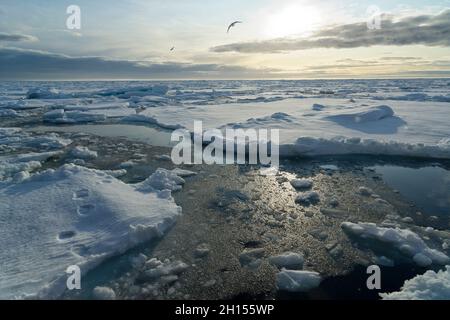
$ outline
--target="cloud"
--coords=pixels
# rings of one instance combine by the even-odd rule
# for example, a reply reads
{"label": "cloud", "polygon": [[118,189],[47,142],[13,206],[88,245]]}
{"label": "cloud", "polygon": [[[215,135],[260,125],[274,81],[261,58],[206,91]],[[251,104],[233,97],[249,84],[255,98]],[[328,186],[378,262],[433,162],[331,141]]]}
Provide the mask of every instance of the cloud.
{"label": "cloud", "polygon": [[286,51],[306,50],[316,48],[347,48],[368,47],[377,45],[392,46],[415,45],[440,46],[450,46],[450,10],[446,10],[436,15],[424,15],[405,17],[396,21],[392,16],[382,15],[381,29],[377,29],[371,30],[367,28],[366,22],[362,22],[342,25],[338,25],[320,30],[308,38],[280,38],[262,41],[235,43],[213,47],[210,51],[217,52],[265,53],[276,53]]}
{"label": "cloud", "polygon": [[239,78],[244,77],[249,78],[265,76],[272,71],[271,69],[253,69],[237,66],[231,66],[216,64],[198,64],[169,62],[163,63],[152,63],[144,61],[116,60],[110,60],[100,57],[74,57],[42,51],[14,48],[0,47],[0,79],[8,80],[27,79],[148,79],[171,78],[177,79],[216,78]]}
{"label": "cloud", "polygon": [[27,41],[36,41],[39,40],[35,37],[30,35],[18,34],[13,34],[0,32],[0,41],[8,41],[12,42]]}

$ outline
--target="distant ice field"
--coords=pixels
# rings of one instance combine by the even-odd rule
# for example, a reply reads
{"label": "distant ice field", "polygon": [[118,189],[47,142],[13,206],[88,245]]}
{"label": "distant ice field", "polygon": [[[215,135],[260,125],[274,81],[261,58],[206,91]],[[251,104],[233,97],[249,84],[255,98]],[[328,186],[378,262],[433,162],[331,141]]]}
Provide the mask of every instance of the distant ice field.
{"label": "distant ice field", "polygon": [[450,79],[413,80],[314,80],[292,81],[191,81],[169,82],[8,82],[0,83],[0,120],[9,119],[17,124],[32,118],[31,123],[57,125],[111,123],[123,123],[135,125],[151,125],[170,130],[181,128],[193,129],[194,121],[203,121],[203,129],[247,128],[280,129],[281,155],[375,154],[400,155],[419,157],[450,158]]}

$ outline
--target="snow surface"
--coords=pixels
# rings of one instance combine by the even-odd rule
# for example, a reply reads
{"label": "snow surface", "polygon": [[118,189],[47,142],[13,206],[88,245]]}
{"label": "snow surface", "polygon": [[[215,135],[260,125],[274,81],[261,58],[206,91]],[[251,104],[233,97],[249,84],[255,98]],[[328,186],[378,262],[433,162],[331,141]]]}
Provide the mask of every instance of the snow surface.
{"label": "snow surface", "polygon": [[422,275],[419,275],[405,282],[400,291],[396,292],[379,294],[385,300],[450,300],[450,266],[446,266],[446,270],[441,270],[437,272],[429,270]]}
{"label": "snow surface", "polygon": [[0,298],[8,299],[18,297],[56,298],[65,290],[67,276],[65,272],[67,267],[75,264],[79,266],[83,274],[114,254],[121,253],[138,244],[160,236],[170,227],[181,210],[174,202],[168,190],[162,190],[171,178],[179,180],[174,174],[162,176],[166,179],[163,184],[156,184],[158,175],[152,175],[152,189],[144,192],[135,186],[126,184],[103,172],[73,165],[66,165],[56,170],[48,170],[34,175],[18,183],[12,183],[0,188],[0,235],[2,246],[0,253]]}

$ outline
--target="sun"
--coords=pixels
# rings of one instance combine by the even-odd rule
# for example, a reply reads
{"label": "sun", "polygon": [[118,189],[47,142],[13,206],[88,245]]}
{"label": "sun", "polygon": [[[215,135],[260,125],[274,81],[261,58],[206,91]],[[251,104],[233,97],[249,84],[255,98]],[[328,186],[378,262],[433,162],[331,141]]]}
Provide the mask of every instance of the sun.
{"label": "sun", "polygon": [[321,17],[319,11],[313,6],[291,5],[285,7],[269,16],[265,34],[269,37],[284,37],[294,35],[306,35],[312,31],[316,25],[318,25],[321,21]]}

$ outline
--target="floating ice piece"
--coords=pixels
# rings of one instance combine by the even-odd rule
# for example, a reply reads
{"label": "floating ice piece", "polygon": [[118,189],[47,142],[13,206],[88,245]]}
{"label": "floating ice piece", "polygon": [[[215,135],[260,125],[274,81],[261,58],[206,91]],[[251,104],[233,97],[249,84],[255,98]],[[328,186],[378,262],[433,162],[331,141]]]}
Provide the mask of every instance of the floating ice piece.
{"label": "floating ice piece", "polygon": [[318,203],[320,201],[320,197],[318,193],[315,191],[308,191],[306,192],[305,192],[298,194],[295,200],[295,202],[302,204],[306,204],[306,205]]}
{"label": "floating ice piece", "polygon": [[52,157],[59,156],[62,152],[58,151],[50,151],[52,152],[32,153],[24,154],[12,156],[0,156],[0,181],[13,179],[14,181],[19,182],[24,178],[27,177],[27,173],[29,173],[41,167],[41,162],[42,162]]}
{"label": "floating ice piece", "polygon": [[171,172],[180,177],[187,177],[195,175],[197,175],[197,173],[192,171],[178,168],[174,168],[176,169],[171,170]]}
{"label": "floating ice piece", "polygon": [[48,170],[34,175],[17,184],[10,184],[0,188],[0,233],[2,270],[0,274],[0,298],[5,299],[30,295],[37,298],[57,298],[65,291],[67,278],[66,267],[78,264],[83,275],[109,257],[123,252],[141,243],[162,235],[172,224],[181,211],[171,198],[161,198],[157,192],[143,192],[136,190],[135,186],[126,184],[101,171],[70,165],[65,165],[56,170]]}
{"label": "floating ice piece", "polygon": [[297,189],[307,189],[312,187],[312,181],[308,179],[294,179],[290,181],[290,182],[293,187]]}
{"label": "floating ice piece", "polygon": [[137,190],[144,191],[165,190],[176,191],[181,190],[183,184],[185,184],[185,180],[179,176],[177,174],[166,169],[159,168],[148,178],[144,181],[136,185]]}
{"label": "floating ice piece", "polygon": [[436,144],[428,144],[418,143],[416,144],[403,142],[372,139],[353,138],[341,137],[336,137],[328,139],[312,137],[299,137],[292,146],[286,145],[287,146],[280,145],[280,154],[289,155],[305,155],[309,156],[328,155],[370,154],[373,155],[388,155],[405,156],[429,158],[439,158],[450,159],[450,140],[442,140]]}
{"label": "floating ice piece", "polygon": [[395,253],[398,257],[402,257],[406,258],[420,266],[433,264],[444,265],[450,262],[449,256],[435,249],[431,249],[417,234],[408,229],[390,228],[379,227],[375,224],[371,223],[359,223],[343,222],[341,225],[342,229],[350,236],[353,236],[358,241],[362,241],[366,244],[379,251],[382,250],[389,253]]}
{"label": "floating ice piece", "polygon": [[287,252],[279,255],[269,257],[269,262],[279,268],[284,268],[294,270],[299,270],[303,268],[304,260],[304,258],[302,254],[295,253],[291,252]]}
{"label": "floating ice piece", "polygon": [[373,192],[370,188],[364,187],[360,187],[358,189],[358,193],[361,195],[366,196],[370,196],[374,193]]}
{"label": "floating ice piece", "polygon": [[256,248],[254,249],[248,249],[242,252],[239,257],[239,260],[242,266],[247,267],[251,269],[255,269],[258,268],[261,263],[261,258],[264,256],[265,252],[264,248]]}
{"label": "floating ice piece", "polygon": [[43,135],[34,135],[30,133],[24,131],[19,128],[0,128],[0,146],[7,146],[13,148],[22,148],[26,147],[37,148],[46,150],[50,150],[59,149],[64,147],[72,143],[71,139],[67,139],[61,138],[57,133],[51,133]]}
{"label": "floating ice piece", "polygon": [[172,159],[170,155],[165,155],[165,154],[163,155],[157,155],[156,154],[155,159],[165,161],[172,161]]}
{"label": "floating ice piece", "polygon": [[102,171],[109,175],[114,177],[117,178],[121,177],[127,174],[127,170],[125,169],[121,169],[117,170],[104,170]]}
{"label": "floating ice piece", "polygon": [[319,286],[322,280],[321,276],[317,272],[309,271],[285,270],[280,271],[282,272],[277,273],[276,278],[276,283],[278,290],[293,292],[306,292],[310,290]]}
{"label": "floating ice piece", "polygon": [[98,157],[98,153],[95,151],[93,151],[86,147],[81,146],[77,146],[71,150],[71,155],[76,158],[85,160],[94,159]]}
{"label": "floating ice piece", "polygon": [[400,291],[389,293],[381,293],[380,296],[385,300],[450,300],[450,266],[446,266],[446,270],[441,270],[437,272],[429,270],[422,275],[419,275],[409,280],[405,281]]}
{"label": "floating ice piece", "polygon": [[395,264],[393,260],[388,258],[384,256],[380,256],[375,258],[375,264],[383,266],[392,267],[395,265]]}
{"label": "floating ice piece", "polygon": [[99,286],[95,287],[92,294],[94,299],[99,300],[114,300],[116,299],[116,295],[113,289],[112,289],[108,287],[102,287]]}

